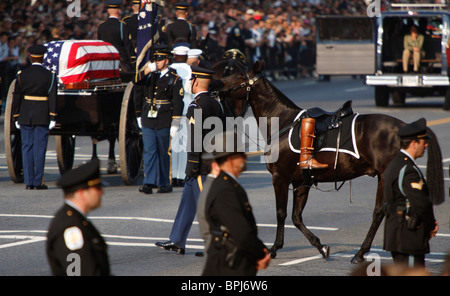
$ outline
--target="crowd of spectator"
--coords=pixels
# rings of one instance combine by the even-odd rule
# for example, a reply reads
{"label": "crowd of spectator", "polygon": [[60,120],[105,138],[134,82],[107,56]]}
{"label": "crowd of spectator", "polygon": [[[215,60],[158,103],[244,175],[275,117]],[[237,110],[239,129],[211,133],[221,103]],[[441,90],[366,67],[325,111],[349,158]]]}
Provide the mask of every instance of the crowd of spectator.
{"label": "crowd of spectator", "polygon": [[[190,0],[192,5],[189,14],[189,21],[197,27],[199,42],[208,34],[210,39],[214,39],[218,46],[210,56],[211,61],[220,58],[220,52],[227,49],[227,38],[236,26],[240,28],[244,42],[242,50],[246,55],[249,66],[255,59],[264,59],[271,79],[289,79],[312,75],[315,62],[315,16],[320,15],[362,15],[366,13],[367,4],[359,0],[219,0],[215,1],[197,0]],[[0,1],[0,57],[1,83],[1,99],[5,98],[8,86],[18,71],[29,64],[26,50],[30,45],[46,43],[55,40],[78,39],[97,39],[97,26],[107,18],[106,6],[103,0],[25,0],[23,1]],[[176,18],[173,7],[176,0],[167,0],[162,14],[167,24]],[[123,17],[132,14],[132,1],[124,0]],[[75,11],[79,16],[72,16]]]}

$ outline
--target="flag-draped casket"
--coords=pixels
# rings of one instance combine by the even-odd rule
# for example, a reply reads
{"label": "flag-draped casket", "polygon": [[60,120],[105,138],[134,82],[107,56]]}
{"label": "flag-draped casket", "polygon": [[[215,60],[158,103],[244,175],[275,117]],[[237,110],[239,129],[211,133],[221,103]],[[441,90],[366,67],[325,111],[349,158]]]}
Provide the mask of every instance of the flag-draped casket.
{"label": "flag-draped casket", "polygon": [[47,52],[44,57],[44,66],[57,74],[60,84],[65,84],[76,83],[86,81],[94,82],[109,79],[116,79],[120,78],[119,70],[120,56],[116,48],[109,43],[99,40],[66,40],[64,41],[54,41],[44,44],[47,48]]}

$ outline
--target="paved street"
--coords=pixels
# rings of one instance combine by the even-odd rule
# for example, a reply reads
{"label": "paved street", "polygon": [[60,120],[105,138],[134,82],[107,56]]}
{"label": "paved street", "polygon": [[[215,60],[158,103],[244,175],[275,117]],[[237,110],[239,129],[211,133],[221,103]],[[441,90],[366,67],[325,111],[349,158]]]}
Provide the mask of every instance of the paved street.
{"label": "paved street", "polygon": [[[123,184],[120,174],[106,175],[107,142],[99,142],[98,152],[101,160],[103,179],[110,184],[105,189],[102,208],[93,211],[89,217],[104,236],[108,244],[112,272],[116,275],[148,275],[157,276],[176,275],[185,276],[200,275],[204,258],[194,256],[195,252],[204,249],[197,223],[192,226],[185,255],[177,255],[155,247],[154,242],[168,239],[181,194],[182,188],[175,188],[172,193],[145,195],[138,192],[141,179],[135,185],[127,186]],[[291,218],[292,198],[289,202],[284,247],[266,270],[258,274],[265,276],[296,275],[321,276],[334,275],[341,276],[348,275],[355,266],[349,262],[360,246],[371,222],[376,190],[376,179],[365,176],[346,183],[339,192],[326,192],[312,190],[303,215],[304,223],[320,238],[321,242],[332,247],[329,261],[322,259],[318,252],[292,224]],[[45,238],[50,219],[63,202],[62,191],[55,186],[60,175],[56,161],[54,137],[50,137],[46,161],[45,182],[50,188],[45,191],[25,191],[25,184],[15,184],[10,180],[5,159],[3,125],[3,117],[0,119],[0,275],[24,275],[28,276],[51,275],[45,256]],[[446,200],[442,205],[435,207],[435,214],[440,226],[438,236],[431,241],[431,254],[426,256],[426,265],[433,274],[438,275],[441,270],[445,254],[450,250],[450,231],[449,227],[450,201],[448,194],[450,183],[448,168],[450,164],[450,113],[441,109],[443,97],[423,98],[408,97],[404,107],[376,108],[374,102],[374,89],[363,84],[363,80],[346,77],[333,77],[330,82],[319,82],[314,79],[276,82],[276,86],[301,108],[319,107],[331,111],[336,109],[347,100],[353,100],[353,110],[361,114],[372,113],[384,113],[411,122],[424,116],[438,136],[443,156],[446,182]],[[247,191],[259,229],[259,236],[269,247],[274,243],[276,222],[275,201],[271,177],[258,157],[249,159],[248,169],[240,178],[241,183]],[[91,142],[89,137],[77,137],[74,166],[90,159],[91,151]],[[382,251],[384,223],[382,224],[375,238],[370,254],[378,256],[383,264],[392,262],[389,253]],[[320,184],[319,189],[326,191],[334,188],[334,183]],[[417,160],[422,170],[426,171],[426,158]]]}

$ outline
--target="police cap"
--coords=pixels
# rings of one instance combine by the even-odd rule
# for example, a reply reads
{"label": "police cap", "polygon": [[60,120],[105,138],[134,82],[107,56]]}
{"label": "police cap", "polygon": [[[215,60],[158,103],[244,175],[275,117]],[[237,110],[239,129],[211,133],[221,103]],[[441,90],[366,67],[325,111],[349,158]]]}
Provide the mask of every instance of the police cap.
{"label": "police cap", "polygon": [[196,66],[191,66],[192,74],[192,78],[197,78],[212,79],[213,74],[215,74],[216,73],[212,70]]}
{"label": "police cap", "polygon": [[154,47],[154,56],[155,60],[161,60],[165,59],[169,57],[169,49],[167,45],[165,44],[156,44]]}
{"label": "police cap", "polygon": [[106,4],[108,8],[120,8],[121,4],[122,6],[123,0],[108,0],[104,3]]}
{"label": "police cap", "polygon": [[76,190],[88,188],[92,186],[103,186],[100,176],[100,161],[97,159],[93,159],[93,160],[74,169],[67,172],[58,180],[57,185],[62,188],[65,193],[75,192]]}
{"label": "police cap", "polygon": [[31,45],[27,50],[31,57],[43,57],[46,52],[47,52],[47,48],[45,46],[41,45]]}
{"label": "police cap", "polygon": [[426,121],[424,118],[420,118],[420,119],[405,126],[399,129],[398,134],[401,139],[430,139],[431,137],[427,134],[426,125]]}
{"label": "police cap", "polygon": [[176,10],[188,10],[188,9],[190,5],[188,2],[176,2],[175,5]]}

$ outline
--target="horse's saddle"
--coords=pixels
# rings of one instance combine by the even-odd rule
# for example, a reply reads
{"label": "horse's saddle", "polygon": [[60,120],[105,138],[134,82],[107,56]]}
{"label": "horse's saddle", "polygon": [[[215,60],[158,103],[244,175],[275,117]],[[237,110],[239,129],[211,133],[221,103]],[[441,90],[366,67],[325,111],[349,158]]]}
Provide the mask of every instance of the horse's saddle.
{"label": "horse's saddle", "polygon": [[339,128],[342,124],[342,119],[349,116],[354,114],[352,108],[352,100],[346,102],[339,108],[335,111],[329,112],[317,107],[309,109],[301,115],[300,119],[306,118],[308,117],[316,119],[315,128],[315,134],[316,138],[314,142],[314,147],[317,151],[325,145],[327,133],[330,130]]}

